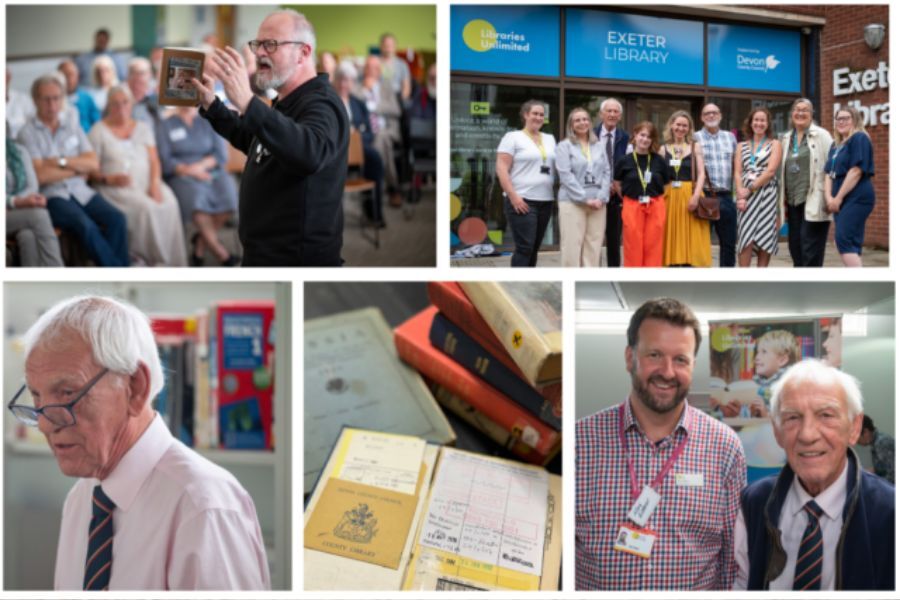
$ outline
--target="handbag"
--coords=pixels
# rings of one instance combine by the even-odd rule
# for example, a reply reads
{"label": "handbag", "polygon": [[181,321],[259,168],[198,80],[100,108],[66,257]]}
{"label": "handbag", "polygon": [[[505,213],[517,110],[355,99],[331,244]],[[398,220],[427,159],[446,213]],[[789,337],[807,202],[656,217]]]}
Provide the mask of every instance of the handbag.
{"label": "handbag", "polygon": [[[699,196],[698,203],[695,209],[691,211],[694,216],[700,219],[711,221],[718,221],[720,218],[720,212],[719,197],[714,193],[707,194],[705,189],[701,189]],[[691,166],[691,173],[692,185],[696,188],[696,170],[694,157],[692,155]],[[705,184],[710,180],[704,169],[705,175]]]}

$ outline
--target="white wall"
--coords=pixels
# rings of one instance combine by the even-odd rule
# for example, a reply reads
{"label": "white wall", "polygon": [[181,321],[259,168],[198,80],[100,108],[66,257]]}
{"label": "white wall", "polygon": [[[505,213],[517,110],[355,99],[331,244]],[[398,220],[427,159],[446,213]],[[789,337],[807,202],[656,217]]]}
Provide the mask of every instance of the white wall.
{"label": "white wall", "polygon": [[82,53],[93,48],[94,33],[98,28],[105,27],[111,32],[110,48],[115,49],[126,49],[132,47],[131,10],[128,5],[85,6],[76,4],[44,6],[34,5],[10,5],[6,6],[7,38],[7,59],[12,60],[20,56],[50,54],[54,53],[65,54]]}

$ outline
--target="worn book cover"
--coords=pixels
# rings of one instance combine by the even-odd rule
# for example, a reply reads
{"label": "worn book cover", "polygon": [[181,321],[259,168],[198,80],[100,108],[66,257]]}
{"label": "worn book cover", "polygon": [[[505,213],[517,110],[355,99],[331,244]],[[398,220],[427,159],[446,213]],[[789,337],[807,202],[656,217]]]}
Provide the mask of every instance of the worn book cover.
{"label": "worn book cover", "polygon": [[304,493],[310,492],[342,428],[348,426],[416,436],[439,444],[451,443],[456,439],[451,426],[419,374],[400,360],[393,342],[391,330],[378,309],[369,308],[306,321],[304,327]]}
{"label": "worn book cover", "polygon": [[513,359],[533,386],[542,386],[560,380],[562,375],[562,309],[561,286],[558,282],[461,282],[464,291]]}
{"label": "worn book cover", "polygon": [[158,97],[160,106],[195,106],[200,104],[199,93],[191,83],[192,77],[202,81],[203,68],[206,54],[196,49],[168,47],[163,49],[163,54],[159,77]]}

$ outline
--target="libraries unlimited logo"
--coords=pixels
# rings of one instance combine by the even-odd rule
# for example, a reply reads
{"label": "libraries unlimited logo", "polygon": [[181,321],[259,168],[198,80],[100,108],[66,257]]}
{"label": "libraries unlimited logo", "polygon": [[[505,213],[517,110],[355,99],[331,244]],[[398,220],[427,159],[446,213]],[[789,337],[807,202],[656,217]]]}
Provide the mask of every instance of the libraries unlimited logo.
{"label": "libraries unlimited logo", "polygon": [[503,32],[498,32],[493,24],[483,19],[475,19],[468,22],[463,29],[462,36],[467,47],[476,52],[484,52],[495,50],[526,53],[530,52],[530,42],[526,41],[526,36],[515,31]]}

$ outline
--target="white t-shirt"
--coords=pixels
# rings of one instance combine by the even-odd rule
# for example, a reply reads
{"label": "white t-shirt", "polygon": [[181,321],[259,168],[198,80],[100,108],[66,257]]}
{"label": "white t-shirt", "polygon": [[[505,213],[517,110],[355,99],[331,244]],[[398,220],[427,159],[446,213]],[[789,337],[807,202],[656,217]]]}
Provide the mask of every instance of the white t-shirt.
{"label": "white t-shirt", "polygon": [[[534,140],[521,130],[505,133],[496,152],[512,155],[512,164],[510,170],[511,183],[518,194],[524,199],[535,201],[554,201],[553,189],[555,170],[555,150],[556,142],[552,135],[545,133],[541,133],[544,154],[546,158],[542,157],[541,152]],[[550,173],[541,173],[541,165],[547,165],[550,169]]]}

